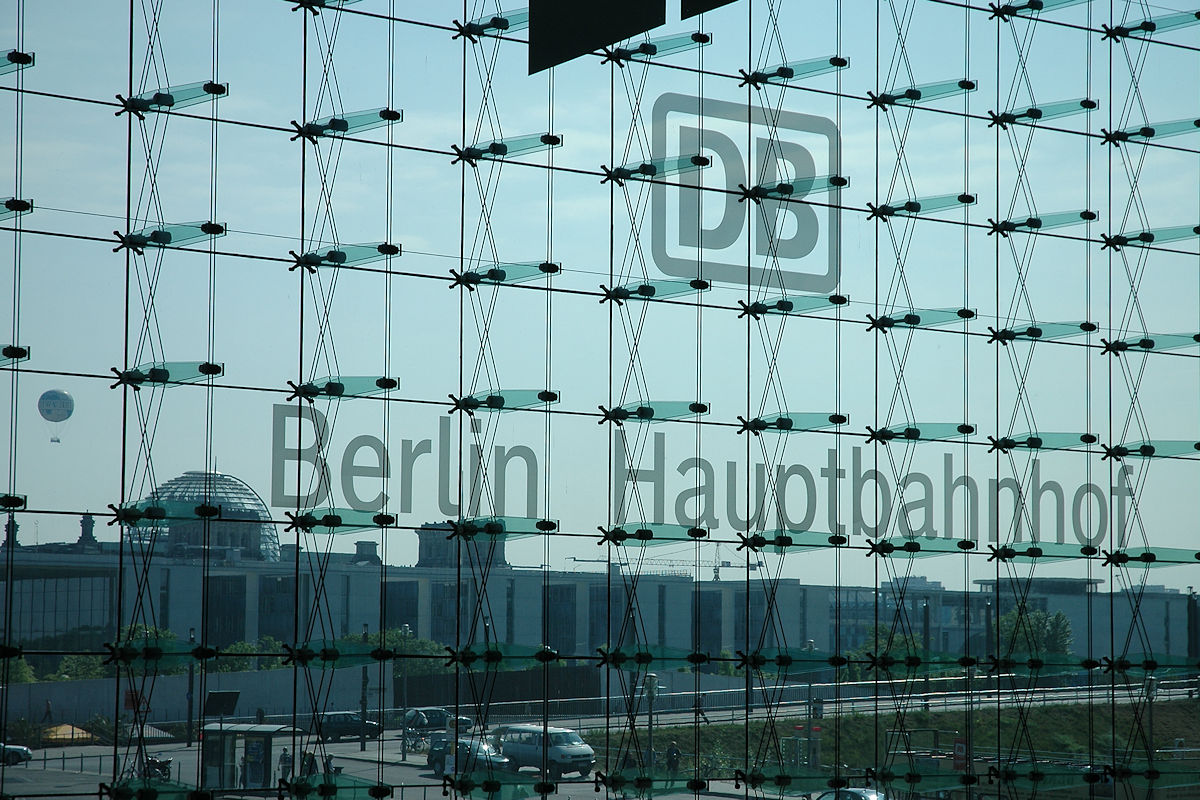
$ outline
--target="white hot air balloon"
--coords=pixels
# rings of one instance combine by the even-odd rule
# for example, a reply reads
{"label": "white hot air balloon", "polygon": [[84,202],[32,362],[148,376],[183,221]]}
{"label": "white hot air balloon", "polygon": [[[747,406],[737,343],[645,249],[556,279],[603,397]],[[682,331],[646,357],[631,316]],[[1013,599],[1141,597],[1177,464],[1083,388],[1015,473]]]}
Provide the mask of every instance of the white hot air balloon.
{"label": "white hot air balloon", "polygon": [[51,429],[51,443],[61,442],[60,435],[67,421],[72,415],[74,408],[74,401],[71,395],[65,391],[56,389],[45,391],[38,399],[38,411]]}

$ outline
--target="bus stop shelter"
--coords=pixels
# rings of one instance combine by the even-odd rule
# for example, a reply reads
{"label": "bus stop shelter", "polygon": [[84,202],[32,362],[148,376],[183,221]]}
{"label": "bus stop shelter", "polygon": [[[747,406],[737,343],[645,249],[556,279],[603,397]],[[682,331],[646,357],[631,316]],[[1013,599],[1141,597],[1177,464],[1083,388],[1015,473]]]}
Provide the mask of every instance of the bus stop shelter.
{"label": "bus stop shelter", "polygon": [[276,724],[225,723],[217,722],[204,725],[202,753],[203,763],[202,778],[204,787],[219,787],[272,788],[274,784],[273,765],[276,759],[274,742],[276,738],[289,739],[303,732],[291,726]]}

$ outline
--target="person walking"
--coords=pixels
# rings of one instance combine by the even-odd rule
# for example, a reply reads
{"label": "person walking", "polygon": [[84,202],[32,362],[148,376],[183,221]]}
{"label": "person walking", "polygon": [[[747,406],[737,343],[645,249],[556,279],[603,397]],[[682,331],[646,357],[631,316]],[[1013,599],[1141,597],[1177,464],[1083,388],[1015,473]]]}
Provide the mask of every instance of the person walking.
{"label": "person walking", "polygon": [[682,755],[677,745],[677,741],[671,741],[665,755],[667,769],[670,777],[675,778],[678,773]]}
{"label": "person walking", "polygon": [[281,779],[286,780],[290,779],[293,762],[292,756],[287,747],[284,747],[279,757],[278,764],[279,773]]}
{"label": "person walking", "polygon": [[43,723],[53,724],[53,709],[51,700],[47,698],[45,702],[44,713],[43,717],[41,721]]}
{"label": "person walking", "polygon": [[703,695],[698,693],[695,695],[695,701],[693,705],[693,712],[706,724],[710,724],[710,720],[703,708]]}

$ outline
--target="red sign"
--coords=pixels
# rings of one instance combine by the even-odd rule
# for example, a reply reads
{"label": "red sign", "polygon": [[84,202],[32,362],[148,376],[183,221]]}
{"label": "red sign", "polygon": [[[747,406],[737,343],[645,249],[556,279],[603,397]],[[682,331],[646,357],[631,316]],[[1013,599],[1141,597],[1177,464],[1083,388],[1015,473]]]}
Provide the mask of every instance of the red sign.
{"label": "red sign", "polygon": [[955,738],[953,748],[953,769],[957,771],[966,771],[968,764],[968,755],[966,738]]}

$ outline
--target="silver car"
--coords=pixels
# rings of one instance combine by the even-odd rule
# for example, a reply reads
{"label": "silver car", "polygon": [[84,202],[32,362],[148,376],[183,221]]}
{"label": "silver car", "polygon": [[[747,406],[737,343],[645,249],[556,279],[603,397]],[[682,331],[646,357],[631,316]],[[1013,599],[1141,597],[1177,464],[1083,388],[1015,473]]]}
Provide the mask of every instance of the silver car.
{"label": "silver car", "polygon": [[32,751],[27,747],[19,745],[15,745],[1,744],[3,762],[7,765],[13,765],[31,761],[32,759]]}

